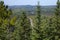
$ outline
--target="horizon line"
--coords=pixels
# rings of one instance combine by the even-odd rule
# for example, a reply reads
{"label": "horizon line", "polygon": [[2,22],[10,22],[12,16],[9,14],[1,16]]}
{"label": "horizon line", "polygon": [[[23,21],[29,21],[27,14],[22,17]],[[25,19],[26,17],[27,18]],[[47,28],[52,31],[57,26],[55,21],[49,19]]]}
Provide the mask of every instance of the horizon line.
{"label": "horizon line", "polygon": [[[35,5],[7,5],[10,6],[37,6]],[[42,6],[55,6],[53,5],[39,5]],[[5,5],[6,5],[6,4],[5,3]]]}

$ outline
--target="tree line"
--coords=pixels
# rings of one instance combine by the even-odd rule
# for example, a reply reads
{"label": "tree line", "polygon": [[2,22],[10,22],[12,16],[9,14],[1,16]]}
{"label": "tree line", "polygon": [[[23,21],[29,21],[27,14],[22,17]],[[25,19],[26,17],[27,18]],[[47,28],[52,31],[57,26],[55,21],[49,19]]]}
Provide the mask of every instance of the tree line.
{"label": "tree line", "polygon": [[42,17],[41,14],[41,10],[39,2],[38,3],[37,7],[36,5],[36,10],[34,18],[33,22],[34,21],[36,21],[32,24],[34,24],[34,27],[31,26],[31,23],[29,19],[28,20],[28,16],[27,16],[25,11],[23,11],[19,14],[22,14],[20,15],[18,21],[16,16],[13,16],[13,13],[11,9],[9,9],[7,5],[5,5],[3,1],[0,1],[0,40],[60,40],[60,1],[58,0],[57,1],[57,3],[54,14],[53,16],[46,18],[48,17]]}

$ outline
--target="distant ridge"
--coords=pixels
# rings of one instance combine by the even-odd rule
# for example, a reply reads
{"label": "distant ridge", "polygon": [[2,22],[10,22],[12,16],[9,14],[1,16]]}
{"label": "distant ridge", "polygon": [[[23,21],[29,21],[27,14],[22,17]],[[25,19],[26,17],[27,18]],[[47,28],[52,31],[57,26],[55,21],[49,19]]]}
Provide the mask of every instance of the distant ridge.
{"label": "distant ridge", "polygon": [[[16,12],[20,12],[21,9],[23,9],[29,12],[28,14],[31,15],[29,14],[34,14],[35,10],[36,10],[36,6],[28,5],[15,5],[13,6],[9,6],[9,9],[11,9],[15,12],[18,13]],[[51,5],[47,6],[41,6],[41,13],[43,14],[52,15],[54,13],[56,6],[57,5]],[[19,11],[16,11],[17,10]]]}
{"label": "distant ridge", "polygon": [[[12,5],[14,6],[9,6],[9,8],[18,8],[29,7],[37,7],[34,5]],[[43,7],[52,7],[52,8],[57,6],[55,5],[50,5],[46,6],[40,6]]]}

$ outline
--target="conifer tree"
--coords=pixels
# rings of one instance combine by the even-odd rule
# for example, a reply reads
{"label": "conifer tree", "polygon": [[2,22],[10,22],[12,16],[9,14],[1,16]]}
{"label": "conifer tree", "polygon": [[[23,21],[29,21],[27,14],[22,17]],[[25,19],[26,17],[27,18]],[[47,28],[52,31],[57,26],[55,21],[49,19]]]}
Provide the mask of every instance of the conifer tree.
{"label": "conifer tree", "polygon": [[20,21],[19,25],[21,26],[18,27],[20,40],[31,40],[31,36],[30,38],[31,32],[31,27],[30,22],[26,15],[26,12],[23,11],[20,16]]}
{"label": "conifer tree", "polygon": [[43,40],[42,35],[43,37],[42,33],[41,22],[41,12],[39,2],[38,3],[36,13],[36,24],[34,30],[35,28],[36,34],[35,40]]}
{"label": "conifer tree", "polygon": [[[8,6],[5,6],[3,1],[0,1],[0,38],[1,40],[7,40],[8,31],[9,29],[8,28],[10,27],[10,25],[12,25],[12,24],[10,24],[10,16],[11,16],[12,12],[10,9],[8,9]],[[9,25],[10,24],[10,25]],[[8,29],[8,30],[7,29]]]}
{"label": "conifer tree", "polygon": [[52,22],[53,24],[52,19],[53,18],[49,18],[48,23],[47,25],[49,26],[45,28],[47,29],[43,30],[45,31],[45,39],[47,40],[51,40],[51,38],[53,35],[53,33],[51,33],[55,30],[54,29]]}
{"label": "conifer tree", "polygon": [[41,21],[42,33],[43,31],[42,35],[42,39],[45,40],[47,40],[48,36],[47,38],[48,34],[46,33],[49,32],[48,29],[49,25],[48,21],[49,21],[47,16],[45,16],[41,17],[42,20]]}
{"label": "conifer tree", "polygon": [[53,20],[55,20],[53,22],[54,28],[52,40],[56,40],[60,39],[60,0],[58,0],[57,3],[56,9]]}

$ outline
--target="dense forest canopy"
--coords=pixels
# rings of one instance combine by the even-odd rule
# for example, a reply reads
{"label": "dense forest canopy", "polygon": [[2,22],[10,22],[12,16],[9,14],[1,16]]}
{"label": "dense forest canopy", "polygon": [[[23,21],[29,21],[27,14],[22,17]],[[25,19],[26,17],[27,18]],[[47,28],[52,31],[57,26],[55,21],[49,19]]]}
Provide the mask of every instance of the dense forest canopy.
{"label": "dense forest canopy", "polygon": [[[57,5],[52,7],[55,7],[53,8],[49,8],[50,6],[49,7],[45,7],[45,10],[43,6],[42,8],[40,5],[40,2],[38,1],[37,5],[33,7],[32,5],[31,9],[29,5],[29,7],[24,6],[20,7],[19,5],[19,8],[11,7],[7,5],[5,5],[3,1],[0,1],[0,40],[60,40],[60,1],[58,0],[57,1]],[[47,14],[48,12],[49,15],[45,15],[45,13]],[[43,15],[40,14],[44,13]],[[49,13],[51,13],[51,17],[50,14]],[[25,8],[26,8],[26,9],[25,10]],[[47,9],[46,10],[46,8],[47,8]],[[19,9],[19,10],[18,11],[18,9]],[[45,11],[42,11],[43,10]],[[47,10],[49,11],[46,11]]]}

